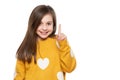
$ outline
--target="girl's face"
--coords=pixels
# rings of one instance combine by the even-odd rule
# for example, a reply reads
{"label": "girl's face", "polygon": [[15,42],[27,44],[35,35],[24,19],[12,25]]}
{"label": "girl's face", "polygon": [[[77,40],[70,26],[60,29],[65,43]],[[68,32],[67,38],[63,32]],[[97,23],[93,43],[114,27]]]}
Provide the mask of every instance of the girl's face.
{"label": "girl's face", "polygon": [[38,36],[42,39],[46,39],[53,31],[53,19],[51,15],[49,14],[48,14],[44,16],[41,21],[40,25],[38,27],[36,32]]}

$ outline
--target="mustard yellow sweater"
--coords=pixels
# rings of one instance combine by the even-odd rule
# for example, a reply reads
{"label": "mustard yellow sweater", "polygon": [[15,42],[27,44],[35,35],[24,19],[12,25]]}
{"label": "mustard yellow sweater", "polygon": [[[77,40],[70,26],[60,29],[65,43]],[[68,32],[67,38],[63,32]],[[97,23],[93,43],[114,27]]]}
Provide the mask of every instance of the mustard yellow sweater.
{"label": "mustard yellow sweater", "polygon": [[39,40],[37,44],[37,54],[36,58],[37,60],[37,64],[34,63],[34,59],[32,57],[32,61],[29,65],[27,62],[23,63],[22,61],[18,60],[17,59],[16,66],[16,72],[14,80],[65,80],[65,73],[67,72],[71,72],[75,69],[76,63],[76,61],[71,49],[67,41],[68,40],[64,40],[59,42],[55,39],[53,38],[49,38],[45,40]]}

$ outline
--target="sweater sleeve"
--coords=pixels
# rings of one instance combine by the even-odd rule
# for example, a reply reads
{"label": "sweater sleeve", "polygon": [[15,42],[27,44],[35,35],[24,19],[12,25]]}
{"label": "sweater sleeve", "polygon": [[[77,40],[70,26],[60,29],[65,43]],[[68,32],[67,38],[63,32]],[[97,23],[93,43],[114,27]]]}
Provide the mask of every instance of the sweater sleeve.
{"label": "sweater sleeve", "polygon": [[76,65],[76,60],[74,55],[73,54],[72,50],[69,45],[67,41],[68,40],[63,40],[58,42],[59,46],[60,55],[60,59],[61,67],[64,72],[71,72],[75,69]]}
{"label": "sweater sleeve", "polygon": [[18,60],[17,59],[16,66],[15,72],[16,70],[14,80],[24,80],[25,74],[25,65],[22,61]]}

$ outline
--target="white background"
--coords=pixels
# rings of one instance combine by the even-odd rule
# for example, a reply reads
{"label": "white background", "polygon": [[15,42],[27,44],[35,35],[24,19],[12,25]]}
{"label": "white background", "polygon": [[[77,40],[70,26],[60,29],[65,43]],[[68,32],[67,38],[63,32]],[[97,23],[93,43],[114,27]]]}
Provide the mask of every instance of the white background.
{"label": "white background", "polygon": [[55,10],[57,15],[58,23],[59,24],[61,24],[62,28],[62,32],[66,34],[68,38],[70,44],[73,50],[76,57],[77,62],[77,66],[75,70],[71,73],[67,73],[67,80],[120,80],[120,4],[119,0],[0,0],[0,80],[13,80],[16,59],[15,58],[16,51],[18,48],[20,44],[23,39],[27,29],[27,24],[29,16],[34,7],[35,7],[40,4],[47,4],[52,6]]}

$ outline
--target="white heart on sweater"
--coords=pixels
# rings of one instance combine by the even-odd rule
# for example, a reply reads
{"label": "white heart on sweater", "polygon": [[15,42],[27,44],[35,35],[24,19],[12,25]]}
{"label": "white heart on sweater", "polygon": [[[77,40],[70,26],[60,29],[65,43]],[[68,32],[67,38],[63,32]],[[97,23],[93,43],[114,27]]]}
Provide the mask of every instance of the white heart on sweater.
{"label": "white heart on sweater", "polygon": [[43,58],[39,58],[37,61],[37,65],[43,70],[46,69],[49,64],[49,59],[47,58],[41,59]]}
{"label": "white heart on sweater", "polygon": [[63,71],[62,73],[61,71],[57,73],[57,79],[60,80],[64,80]]}

